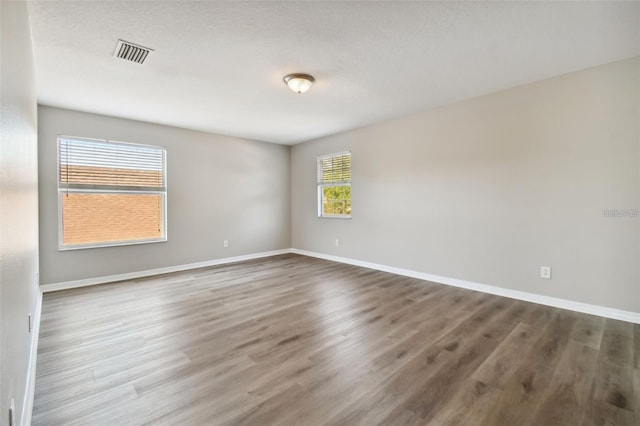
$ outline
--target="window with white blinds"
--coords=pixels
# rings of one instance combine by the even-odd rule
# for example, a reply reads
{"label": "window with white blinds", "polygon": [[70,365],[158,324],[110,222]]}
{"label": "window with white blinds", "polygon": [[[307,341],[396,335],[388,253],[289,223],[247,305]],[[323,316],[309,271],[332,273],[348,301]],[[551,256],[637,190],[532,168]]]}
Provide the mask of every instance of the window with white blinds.
{"label": "window with white blinds", "polygon": [[318,217],[350,218],[352,209],[351,194],[351,153],[347,151],[321,156],[317,158],[318,211]]}
{"label": "window with white blinds", "polygon": [[60,203],[60,232],[59,245],[61,249],[80,248],[149,242],[166,241],[166,151],[164,147],[68,137],[58,137],[58,190]]}

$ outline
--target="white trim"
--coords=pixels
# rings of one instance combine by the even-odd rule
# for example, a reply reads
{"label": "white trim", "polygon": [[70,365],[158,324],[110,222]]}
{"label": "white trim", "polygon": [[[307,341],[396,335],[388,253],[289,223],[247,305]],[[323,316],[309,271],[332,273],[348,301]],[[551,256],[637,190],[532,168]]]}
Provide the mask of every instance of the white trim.
{"label": "white trim", "polygon": [[146,244],[161,243],[167,242],[168,240],[165,233],[165,236],[159,239],[136,240],[122,241],[117,241],[112,243],[108,242],[104,243],[79,244],[73,245],[63,245],[58,247],[58,251],[69,251],[89,249],[111,247],[125,246]]}
{"label": "white trim", "polygon": [[363,261],[292,248],[291,252],[297,254],[368,268],[438,283],[482,292],[510,298],[593,315],[640,324],[640,313],[621,310],[574,301],[515,290],[446,277]]}
{"label": "white trim", "polygon": [[42,292],[39,288],[36,302],[35,311],[32,318],[31,343],[30,347],[29,360],[27,375],[27,384],[23,401],[21,417],[21,422],[18,423],[25,426],[31,425],[31,421],[34,401],[36,374],[37,350],[38,352],[39,333],[42,305]]}
{"label": "white trim", "polygon": [[88,286],[128,280],[150,276],[175,272],[237,262],[261,258],[290,253],[292,252],[290,248],[278,250],[212,260],[188,264],[178,265],[147,270],[93,278],[48,284],[44,284],[40,286],[43,293]]}

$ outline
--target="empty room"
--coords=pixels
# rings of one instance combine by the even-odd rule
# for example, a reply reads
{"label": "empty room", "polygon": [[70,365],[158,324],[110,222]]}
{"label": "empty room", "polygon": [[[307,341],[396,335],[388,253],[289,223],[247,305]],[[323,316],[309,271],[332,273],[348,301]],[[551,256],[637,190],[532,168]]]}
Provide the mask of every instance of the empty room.
{"label": "empty room", "polygon": [[2,0],[0,4],[1,57],[0,248],[0,426],[59,425],[542,425],[640,425],[640,1],[90,1]]}

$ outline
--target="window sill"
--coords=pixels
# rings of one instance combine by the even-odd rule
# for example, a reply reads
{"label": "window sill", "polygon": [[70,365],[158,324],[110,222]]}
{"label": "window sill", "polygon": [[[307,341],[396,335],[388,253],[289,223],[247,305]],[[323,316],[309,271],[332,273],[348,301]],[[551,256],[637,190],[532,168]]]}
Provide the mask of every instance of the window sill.
{"label": "window sill", "polygon": [[120,242],[97,244],[68,245],[68,246],[59,245],[58,251],[67,251],[87,249],[102,248],[110,247],[125,246],[145,244],[160,243],[167,242],[167,237],[161,239],[145,240],[139,240]]}

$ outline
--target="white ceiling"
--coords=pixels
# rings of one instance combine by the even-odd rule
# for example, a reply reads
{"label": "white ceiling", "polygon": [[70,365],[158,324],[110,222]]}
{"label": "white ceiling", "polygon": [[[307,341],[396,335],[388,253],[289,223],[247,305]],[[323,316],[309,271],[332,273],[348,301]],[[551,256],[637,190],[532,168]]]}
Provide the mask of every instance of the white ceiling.
{"label": "white ceiling", "polygon": [[[30,1],[39,103],[50,105],[278,143],[292,144],[526,83],[640,54],[640,10],[638,2],[397,2],[311,2],[307,1],[263,2],[112,1],[94,2]],[[143,66],[111,57],[119,38],[156,49]],[[305,72],[314,75],[318,82],[303,96],[288,91],[281,78],[290,72]]]}

